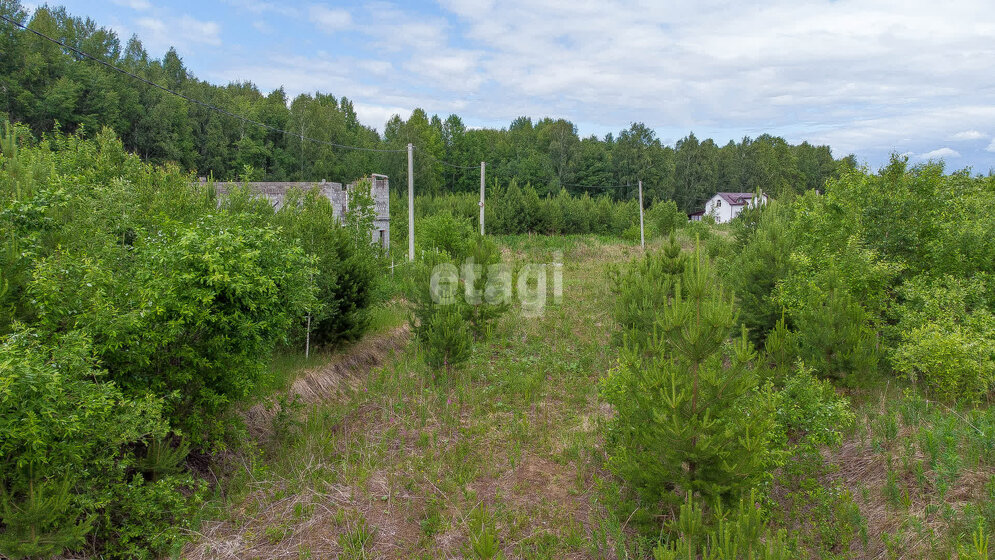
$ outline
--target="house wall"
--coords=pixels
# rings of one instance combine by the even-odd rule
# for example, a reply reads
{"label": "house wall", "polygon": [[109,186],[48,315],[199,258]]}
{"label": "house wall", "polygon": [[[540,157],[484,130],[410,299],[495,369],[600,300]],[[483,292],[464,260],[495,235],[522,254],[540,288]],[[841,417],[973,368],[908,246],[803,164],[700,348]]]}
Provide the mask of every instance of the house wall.
{"label": "house wall", "polygon": [[727,223],[738,214],[738,207],[733,207],[719,195],[715,195],[705,204],[705,213],[712,215],[715,219],[716,223]]}
{"label": "house wall", "polygon": [[754,198],[748,203],[744,205],[733,206],[723,199],[720,195],[716,194],[705,205],[705,212],[714,216],[716,223],[727,223],[740,214],[744,208],[751,207],[755,204],[766,204],[768,197],[763,193],[759,201]]}

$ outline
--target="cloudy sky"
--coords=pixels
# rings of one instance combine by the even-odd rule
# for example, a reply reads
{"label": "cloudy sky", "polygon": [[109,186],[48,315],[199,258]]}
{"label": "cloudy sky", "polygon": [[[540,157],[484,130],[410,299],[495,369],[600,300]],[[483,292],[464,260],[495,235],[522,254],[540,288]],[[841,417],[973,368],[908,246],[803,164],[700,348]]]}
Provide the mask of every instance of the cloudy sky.
{"label": "cloudy sky", "polygon": [[415,106],[440,115],[458,113],[469,126],[503,127],[519,115],[562,117],[573,121],[582,135],[616,132],[634,122],[644,122],[669,144],[690,132],[722,142],[768,133],[832,146],[835,155],[853,154],[876,169],[895,151],[915,161],[944,158],[949,170],[970,167],[979,174],[995,167],[995,12],[984,0],[942,3],[917,1],[785,1],[761,3],[728,0],[687,2],[584,0],[486,0],[422,2],[293,2],[277,0],[66,0],[68,10],[115,29],[125,38],[135,33],[155,57],[174,44],[189,68],[200,78],[215,82],[250,79],[266,91],[283,85],[290,95],[317,90],[351,98],[363,122],[380,129],[391,114],[407,115]]}

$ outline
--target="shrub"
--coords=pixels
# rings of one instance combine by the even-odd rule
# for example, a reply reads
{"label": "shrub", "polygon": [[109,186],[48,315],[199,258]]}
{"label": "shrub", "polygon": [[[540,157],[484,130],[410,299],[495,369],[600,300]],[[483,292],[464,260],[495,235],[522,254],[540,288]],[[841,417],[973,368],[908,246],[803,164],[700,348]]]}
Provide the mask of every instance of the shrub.
{"label": "shrub", "polygon": [[434,367],[444,367],[449,375],[453,366],[462,362],[469,357],[473,341],[473,334],[465,316],[467,306],[459,279],[459,271],[444,252],[428,253],[428,259],[417,264],[415,274],[416,278],[409,299],[412,303],[412,315],[410,321],[415,337],[423,346],[427,363]]}
{"label": "shrub", "polygon": [[658,201],[649,209],[645,211],[644,219],[648,228],[650,227],[655,231],[657,235],[665,236],[669,236],[677,229],[686,225],[688,221],[687,215],[680,211],[676,203],[671,199],[666,201]]}
{"label": "shrub", "polygon": [[488,335],[495,321],[509,309],[509,303],[500,291],[501,286],[511,287],[511,268],[496,266],[500,261],[500,252],[496,244],[488,238],[478,236],[468,244],[466,259],[459,268],[453,263],[448,254],[437,250],[427,253],[424,261],[417,263],[409,296],[413,309],[411,324],[416,336],[426,347],[426,358],[431,366],[445,366],[447,370],[468,358],[471,345],[475,339],[483,339]]}
{"label": "shrub", "polygon": [[94,341],[94,349],[111,378],[132,394],[151,392],[166,399],[169,418],[198,444],[219,433],[221,414],[232,400],[246,396],[266,367],[267,355],[312,301],[310,264],[300,249],[285,243],[274,229],[253,227],[245,216],[215,215],[138,240],[126,260],[111,254],[94,258],[66,252],[57,253],[39,262],[30,290],[38,309],[37,329],[54,342],[80,328]]}
{"label": "shrub", "polygon": [[644,352],[649,352],[659,314],[674,294],[675,288],[685,267],[686,256],[672,236],[668,244],[657,250],[651,250],[623,268],[613,268],[609,270],[610,283],[614,297],[614,318],[620,329],[615,335],[616,341],[628,347]]}
{"label": "shrub", "polygon": [[786,560],[800,557],[800,551],[793,539],[789,539],[784,531],[775,531],[765,519],[756,494],[752,493],[741,498],[736,508],[732,509],[728,517],[720,515],[714,523],[710,523],[701,502],[690,495],[680,507],[678,516],[666,524],[667,540],[658,544],[653,551],[653,560],[695,560],[702,558],[717,560],[736,560],[742,558],[761,560]]}
{"label": "shrub", "polygon": [[460,261],[466,257],[476,236],[472,227],[468,221],[447,212],[443,212],[423,219],[416,225],[416,234],[419,245],[423,250],[437,250],[443,252],[453,261]]}
{"label": "shrub", "polygon": [[906,282],[900,290],[903,301],[897,311],[899,318],[895,347],[891,355],[891,361],[896,370],[915,382],[922,382],[929,391],[943,399],[976,402],[990,390],[995,380],[995,356],[992,349],[995,344],[995,318],[989,309],[988,296],[988,284],[983,276],[967,280],[946,276],[936,279],[921,275]]}
{"label": "shrub", "polygon": [[995,380],[995,363],[992,359],[992,339],[980,336],[977,332],[959,327],[945,327],[935,324],[927,324],[903,334],[903,342],[894,350],[893,361],[896,369],[905,374],[912,382],[920,381],[933,393],[942,399],[976,402],[990,390]]}
{"label": "shrub", "polygon": [[273,220],[290,243],[303,249],[314,262],[313,280],[317,291],[315,305],[310,308],[312,338],[317,343],[334,343],[344,340],[354,340],[364,333],[368,323],[368,310],[375,301],[380,277],[376,255],[369,245],[369,238],[364,227],[345,227],[336,219],[330,202],[316,190],[305,192],[289,193]]}
{"label": "shrub", "polygon": [[783,387],[778,393],[775,407],[778,431],[785,436],[784,444],[791,442],[795,445],[805,445],[812,449],[817,449],[822,446],[839,444],[846,432],[854,423],[855,417],[847,398],[838,396],[834,388],[828,381],[815,378],[803,364],[799,365],[784,381]]}
{"label": "shrub", "polygon": [[732,502],[767,476],[773,459],[769,444],[774,436],[774,422],[769,400],[757,391],[757,379],[752,363],[756,356],[744,333],[735,343],[727,343],[736,321],[733,301],[722,289],[711,266],[699,248],[690,258],[671,297],[662,307],[650,344],[649,358],[640,348],[628,349],[617,368],[604,384],[603,396],[615,409],[609,432],[609,465],[611,470],[632,484],[648,504],[675,500],[689,493],[714,501]]}
{"label": "shrub", "polygon": [[178,539],[201,496],[199,489],[189,496],[178,491],[181,487],[198,488],[188,476],[171,474],[153,482],[134,472],[139,462],[135,452],[154,439],[165,436],[169,426],[163,417],[161,400],[153,397],[129,398],[106,379],[106,374],[93,366],[89,343],[79,332],[63,337],[57,347],[44,347],[32,331],[19,331],[0,342],[0,511],[5,512],[0,525],[0,554],[14,558],[56,555],[65,549],[78,550],[85,542],[115,558],[153,558]]}
{"label": "shrub", "polygon": [[779,301],[785,308],[790,330],[790,343],[799,358],[819,375],[852,384],[865,381],[877,371],[879,356],[876,334],[870,325],[872,317],[842,284],[839,273],[831,268],[817,274],[810,281],[802,283],[801,276],[795,277],[791,283],[781,283]]}
{"label": "shrub", "polygon": [[782,312],[782,306],[774,299],[776,284],[787,276],[793,244],[788,221],[790,213],[776,201],[772,201],[764,208],[762,216],[755,228],[738,240],[738,251],[730,261],[727,275],[736,290],[742,324],[746,326],[754,344],[762,344],[766,336],[774,327]]}

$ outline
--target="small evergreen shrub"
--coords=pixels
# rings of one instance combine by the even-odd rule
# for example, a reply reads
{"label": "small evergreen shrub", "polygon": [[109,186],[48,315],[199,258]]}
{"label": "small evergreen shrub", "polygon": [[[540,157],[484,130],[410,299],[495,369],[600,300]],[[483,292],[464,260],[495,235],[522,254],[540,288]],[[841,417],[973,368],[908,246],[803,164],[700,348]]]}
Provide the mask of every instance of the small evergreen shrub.
{"label": "small evergreen shrub", "polygon": [[713,268],[699,248],[691,256],[675,284],[672,298],[667,296],[656,319],[652,337],[625,350],[619,366],[603,384],[603,397],[615,409],[608,436],[609,468],[635,488],[647,504],[673,503],[688,493],[702,496],[707,502],[735,503],[742,494],[765,480],[775,459],[770,443],[776,437],[771,398],[759,391],[754,362],[757,355],[743,333],[735,341],[729,341],[737,321],[733,299],[721,286]]}

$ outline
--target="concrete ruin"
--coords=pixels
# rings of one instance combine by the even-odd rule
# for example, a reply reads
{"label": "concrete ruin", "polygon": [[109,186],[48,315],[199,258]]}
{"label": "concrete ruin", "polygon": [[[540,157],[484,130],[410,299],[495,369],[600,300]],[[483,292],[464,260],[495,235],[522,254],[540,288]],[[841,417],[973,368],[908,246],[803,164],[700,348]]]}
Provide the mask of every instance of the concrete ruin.
{"label": "concrete ruin", "polygon": [[[342,223],[349,211],[351,194],[360,181],[369,180],[371,184],[371,193],[375,214],[371,234],[371,243],[377,244],[385,249],[389,249],[390,229],[389,202],[389,181],[386,175],[373,174],[369,177],[357,180],[345,186],[340,183],[323,181],[317,182],[251,182],[247,183],[215,182],[214,186],[219,194],[224,194],[234,187],[245,185],[260,196],[269,200],[277,210],[282,207],[287,192],[295,188],[304,191],[317,190],[330,201],[335,217]],[[201,177],[201,183],[206,180]]]}

